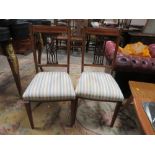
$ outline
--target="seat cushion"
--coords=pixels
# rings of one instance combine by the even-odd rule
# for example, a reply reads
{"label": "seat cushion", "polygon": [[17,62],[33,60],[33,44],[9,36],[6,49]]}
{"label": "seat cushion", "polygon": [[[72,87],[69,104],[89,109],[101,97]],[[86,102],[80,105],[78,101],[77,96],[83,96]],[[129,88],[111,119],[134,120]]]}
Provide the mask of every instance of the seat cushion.
{"label": "seat cushion", "polygon": [[79,97],[89,99],[100,100],[117,101],[123,101],[124,98],[122,93],[118,85],[114,79],[111,75],[103,72],[83,72],[80,78],[75,91],[78,98]]}
{"label": "seat cushion", "polygon": [[56,101],[67,100],[71,100],[75,99],[75,94],[73,86],[70,78],[68,74],[64,72],[41,72],[37,74],[36,75],[27,88],[23,95],[23,99],[25,100],[36,101]]}

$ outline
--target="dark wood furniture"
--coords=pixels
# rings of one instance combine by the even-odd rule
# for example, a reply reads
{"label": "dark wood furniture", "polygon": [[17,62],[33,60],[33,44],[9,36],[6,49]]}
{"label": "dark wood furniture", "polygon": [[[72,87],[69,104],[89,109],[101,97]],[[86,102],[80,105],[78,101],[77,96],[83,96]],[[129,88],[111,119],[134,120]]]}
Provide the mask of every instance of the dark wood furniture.
{"label": "dark wood furniture", "polygon": [[17,22],[11,25],[10,28],[12,35],[13,41],[13,45],[16,52],[16,53],[21,54],[27,54],[31,52],[32,52],[32,43],[31,38],[32,40],[30,33],[30,29],[29,31],[30,26],[29,26],[30,24],[35,25],[51,25],[51,21],[50,20],[36,19],[28,19],[26,20],[18,19]]}
{"label": "dark wood furniture", "polygon": [[73,20],[70,20],[70,24],[71,36],[71,49],[73,53],[74,49],[77,50],[78,50],[79,47],[81,51],[82,49],[82,32],[83,24],[84,20],[75,19],[71,19]]}
{"label": "dark wood furniture", "polygon": [[[78,49],[82,50],[82,29],[87,26],[88,26],[88,20],[74,19],[68,19],[70,20],[64,19],[58,20],[58,19],[56,20],[55,18],[54,23],[55,25],[60,26],[66,26],[71,29],[70,30],[71,35],[70,33],[71,38],[70,39],[70,46],[72,53],[74,50],[78,50]],[[67,36],[64,34],[62,34],[57,36],[57,48],[63,50],[63,49],[66,50],[67,46]]]}
{"label": "dark wood furniture", "polygon": [[149,44],[155,43],[155,34],[144,33],[140,32],[129,32],[128,35],[129,35],[128,38],[128,43],[138,42],[139,41],[143,42],[143,43],[148,45]]}
{"label": "dark wood furniture", "polygon": [[27,54],[31,52],[32,52],[32,48],[31,39],[29,38],[25,39],[19,40],[13,40],[13,46],[15,50],[15,52],[16,50],[18,54]]}
{"label": "dark wood furniture", "polygon": [[[92,98],[90,94],[87,94],[90,91],[86,92],[84,91],[80,88],[80,84],[82,87],[84,84],[82,79],[84,68],[85,66],[100,67],[104,67],[111,73],[113,72],[113,68],[115,63],[115,56],[116,58],[119,43],[120,35],[119,29],[113,28],[96,28],[88,27],[83,29],[83,38],[82,55],[81,68],[81,72],[83,72],[81,76],[78,84],[76,89],[77,101],[76,103],[78,104],[78,100],[79,98],[84,99],[99,101],[117,102],[116,106],[112,119],[110,126],[112,127],[115,121],[118,112],[122,104],[123,96],[122,94],[122,98],[118,101],[118,99],[113,99],[115,98],[114,95],[112,100],[109,96],[108,98],[105,90],[102,95],[104,96],[104,99],[100,99],[93,97]],[[93,35],[97,36],[102,37],[102,45],[105,45],[105,42],[110,39],[110,40],[112,39],[116,44],[115,51],[113,57],[114,58],[112,63],[111,64],[107,64],[103,63],[97,64],[92,63],[90,64],[86,64],[84,60],[85,55],[87,36],[89,35]],[[94,81],[96,81],[94,84],[102,85],[105,82],[106,85],[108,82],[103,80],[99,80],[95,78]],[[108,88],[112,90],[114,89],[113,84],[110,83],[109,84]],[[102,48],[102,54],[103,58],[105,57],[104,52],[104,48]],[[121,92],[118,86],[115,91],[117,92],[117,91],[121,93]],[[93,77],[89,77],[87,82],[92,78],[93,80]],[[106,76],[107,74],[103,74],[100,76]],[[111,78],[112,78],[114,83],[117,85],[112,77],[112,75]],[[92,86],[92,92],[94,88]],[[99,73],[95,72],[94,75],[97,73],[98,74]],[[86,96],[84,95],[86,93]],[[85,73],[87,74],[86,71]],[[107,75],[109,75],[110,77],[110,74]],[[101,90],[96,90],[99,91]],[[99,56],[101,56],[100,54]],[[97,76],[99,75],[95,75]],[[101,78],[103,77],[99,77]],[[86,87],[85,89],[87,89]],[[85,93],[83,94],[81,93]],[[77,108],[77,105],[76,106]]]}
{"label": "dark wood furniture", "polygon": [[32,52],[32,43],[31,38],[32,40],[30,33],[30,25],[31,23],[19,20],[18,21],[10,26],[11,35],[13,39],[12,41],[14,49],[15,49],[16,53],[21,54],[29,54],[27,53]]}
{"label": "dark wood furniture", "polygon": [[155,84],[151,83],[139,82],[133,81],[129,81],[129,84],[132,95],[133,96],[134,106],[139,120],[142,128],[145,134],[151,135],[155,135],[155,131],[151,125],[149,120],[143,108],[142,103],[145,102],[155,102],[155,93],[154,95],[155,89]]}
{"label": "dark wood furniture", "polygon": [[132,20],[130,19],[118,19],[118,26],[124,29],[124,28],[128,29],[130,26]]}
{"label": "dark wood furniture", "polygon": [[[58,50],[65,50],[66,52],[67,46],[67,35],[65,34],[60,34],[57,36],[56,45],[58,46],[56,46]],[[54,25],[58,26],[62,26],[69,27],[70,23],[70,20],[68,19],[54,19]]]}
{"label": "dark wood furniture", "polygon": [[[38,73],[40,67],[66,67],[67,69],[67,73],[69,73],[70,57],[70,30],[68,27],[64,26],[47,26],[37,25],[33,25],[32,27],[33,53],[35,65],[36,73]],[[44,102],[67,101],[71,101],[71,127],[74,123],[75,119],[75,102],[73,98],[69,100],[70,99],[64,99],[63,101],[62,97],[60,100],[50,99],[45,100],[39,99],[33,99],[33,97],[28,99],[25,98],[25,105],[28,116],[32,130],[34,127],[34,125],[32,115],[31,107],[30,103],[33,102]],[[60,34],[66,34],[67,38],[67,49],[66,53],[67,57],[67,62],[64,64],[59,63],[57,55],[56,41],[57,37]],[[41,50],[45,49],[45,51],[47,55],[47,62],[42,62],[39,60],[37,58],[38,47],[40,47],[40,51]],[[37,44],[42,44],[42,43],[37,41],[38,35],[40,36],[40,35],[44,36],[44,45],[40,45],[40,46]],[[56,90],[58,86],[56,84],[55,88]],[[61,89],[59,93],[62,94],[62,91]],[[61,79],[61,77],[56,77],[59,79]],[[53,93],[55,91],[57,91],[52,89]],[[23,99],[24,97],[25,93],[24,95],[23,93]],[[50,80],[49,77],[48,80]],[[45,83],[47,82],[45,81],[44,81]],[[67,98],[69,98],[68,95]]]}

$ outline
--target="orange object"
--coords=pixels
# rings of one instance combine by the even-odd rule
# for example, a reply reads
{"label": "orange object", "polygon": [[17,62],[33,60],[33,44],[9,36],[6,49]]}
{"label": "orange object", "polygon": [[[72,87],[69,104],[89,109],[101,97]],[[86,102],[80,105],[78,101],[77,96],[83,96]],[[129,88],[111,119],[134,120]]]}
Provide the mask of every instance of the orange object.
{"label": "orange object", "polygon": [[143,44],[144,43],[138,42],[137,43],[129,44],[128,44],[123,48],[119,47],[120,50],[123,54],[128,55],[133,55],[147,57],[151,57],[150,54],[148,46]]}

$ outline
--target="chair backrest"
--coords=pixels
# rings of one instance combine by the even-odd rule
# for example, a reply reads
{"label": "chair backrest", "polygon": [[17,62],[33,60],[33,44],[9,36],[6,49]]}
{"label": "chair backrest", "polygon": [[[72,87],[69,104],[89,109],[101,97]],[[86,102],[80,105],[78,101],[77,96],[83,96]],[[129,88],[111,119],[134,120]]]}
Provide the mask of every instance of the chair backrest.
{"label": "chair backrest", "polygon": [[88,20],[84,19],[71,19],[70,21],[69,19],[69,24],[71,32],[71,36],[77,36],[81,37],[82,35],[82,30],[84,27],[88,27]]}
{"label": "chair backrest", "polygon": [[[38,72],[38,68],[43,67],[51,67],[49,66],[58,67],[67,67],[67,71],[69,74],[70,56],[70,30],[68,27],[64,26],[54,26],[36,25],[32,25],[32,34],[33,48],[33,52],[35,64],[36,72]],[[56,41],[57,35],[61,35],[59,34],[66,34],[68,38],[67,41],[67,52],[66,50],[67,58],[67,62],[62,64],[59,64],[58,59],[58,55],[57,57],[58,52],[57,45],[57,39]],[[47,60],[45,61],[47,62],[42,64],[40,60],[39,62],[39,58],[37,58],[38,54],[38,48],[41,47],[41,51],[45,50]],[[40,55],[41,57],[41,54]]]}
{"label": "chair backrest", "polygon": [[[107,68],[114,70],[113,69],[115,62],[115,60],[117,53],[120,37],[120,30],[116,28],[94,28],[88,27],[83,29],[83,37],[82,54],[82,59],[81,72],[85,71],[84,70],[84,66],[104,67]],[[89,36],[92,35],[96,37],[96,46],[94,52],[94,58],[92,63],[90,64],[84,62],[84,58],[86,50],[87,41],[87,37]],[[105,64],[105,61],[104,61],[106,58],[105,51],[106,41],[108,41],[111,40],[115,42],[115,44],[116,44],[114,53],[112,62],[109,64]]]}
{"label": "chair backrest", "polygon": [[129,29],[130,25],[132,20],[130,19],[119,19],[119,26],[120,28],[124,28]]}

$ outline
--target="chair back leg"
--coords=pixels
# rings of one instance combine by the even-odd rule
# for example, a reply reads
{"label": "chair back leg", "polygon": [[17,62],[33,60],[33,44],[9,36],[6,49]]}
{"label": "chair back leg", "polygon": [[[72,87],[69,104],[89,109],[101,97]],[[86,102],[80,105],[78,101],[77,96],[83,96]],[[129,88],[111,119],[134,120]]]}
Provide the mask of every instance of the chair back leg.
{"label": "chair back leg", "polygon": [[78,98],[74,99],[76,100],[71,101],[71,122],[70,126],[72,127],[73,126],[75,122],[77,109],[78,103]]}
{"label": "chair back leg", "polygon": [[114,112],[110,126],[111,127],[113,127],[114,124],[116,119],[121,106],[122,106],[122,102],[117,102]]}

